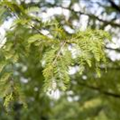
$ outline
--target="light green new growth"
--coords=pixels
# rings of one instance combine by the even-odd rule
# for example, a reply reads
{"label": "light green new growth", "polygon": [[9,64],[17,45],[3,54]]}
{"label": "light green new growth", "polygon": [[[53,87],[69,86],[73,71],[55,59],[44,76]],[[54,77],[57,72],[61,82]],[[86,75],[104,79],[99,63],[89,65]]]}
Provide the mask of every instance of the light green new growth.
{"label": "light green new growth", "polygon": [[[89,29],[85,31],[79,31],[71,35],[66,34],[66,33],[63,28],[61,28],[59,24],[54,21],[53,23],[49,22],[43,23],[39,18],[31,16],[28,13],[38,10],[36,9],[30,8],[26,10],[25,10],[20,6],[19,6],[15,3],[9,2],[6,0],[3,2],[1,2],[1,7],[6,6],[6,8],[2,9],[2,13],[6,12],[6,9],[8,9],[16,16],[14,24],[11,30],[6,33],[6,42],[0,49],[0,89],[1,89],[0,93],[5,100],[4,105],[5,106],[7,107],[10,103],[10,101],[16,100],[16,96],[19,100],[23,101],[21,99],[21,94],[18,89],[22,89],[21,88],[16,86],[20,85],[20,83],[14,74],[15,72],[15,65],[19,63],[21,63],[21,61],[25,61],[28,56],[30,56],[30,52],[35,49],[39,54],[38,55],[36,59],[38,58],[43,68],[43,75],[45,79],[44,82],[44,88],[42,88],[46,91],[49,90],[53,90],[57,88],[59,88],[63,90],[66,90],[70,82],[69,68],[70,66],[74,66],[75,64],[79,65],[81,75],[87,64],[91,68],[93,64],[96,66],[97,75],[100,76],[99,66],[102,62],[106,62],[104,50],[104,40],[106,39],[110,39],[110,37],[108,33],[104,31],[100,30],[93,30]],[[41,29],[43,28],[49,32],[49,34],[47,35],[42,34]],[[40,26],[38,27],[37,25],[39,22]],[[73,48],[75,52],[76,51],[77,52],[73,53]],[[4,22],[2,20],[0,23]],[[18,8],[18,11],[15,9]],[[36,21],[36,25],[34,21]],[[35,56],[33,55],[31,54],[31,56]]]}
{"label": "light green new growth", "polygon": [[[43,73],[45,77],[45,89],[51,88],[52,86],[52,81],[56,81],[58,87],[59,87],[65,90],[67,88],[66,86],[70,81],[69,71],[69,67],[72,66],[77,63],[80,67],[80,68],[84,68],[87,63],[90,68],[92,65],[93,60],[96,67],[97,74],[100,78],[100,75],[99,66],[101,62],[106,62],[104,50],[104,39],[109,38],[109,36],[107,33],[100,30],[87,30],[83,32],[78,32],[70,38],[68,36],[68,39],[65,40],[61,40],[57,43],[53,44],[53,46],[49,48],[47,52],[44,54],[45,66]],[[75,59],[72,54],[72,49],[76,50],[77,52]],[[81,75],[84,69],[80,69],[80,70]],[[69,47],[71,47],[71,50],[69,50]],[[67,36],[65,37],[67,38]]]}

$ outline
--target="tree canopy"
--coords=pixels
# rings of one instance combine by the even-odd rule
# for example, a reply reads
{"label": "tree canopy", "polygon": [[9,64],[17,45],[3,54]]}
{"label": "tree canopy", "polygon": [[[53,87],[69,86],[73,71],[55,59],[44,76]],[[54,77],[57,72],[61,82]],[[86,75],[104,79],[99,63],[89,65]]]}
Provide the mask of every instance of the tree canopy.
{"label": "tree canopy", "polygon": [[120,91],[119,70],[120,64],[119,57],[120,47],[119,43],[120,38],[119,34],[120,28],[120,23],[119,19],[120,13],[120,2],[111,0],[100,1],[94,0],[41,0],[31,1],[17,0],[0,0],[0,24],[2,28],[8,21],[12,21],[10,26],[5,30],[5,34],[0,41],[0,112],[1,110],[0,116],[1,120],[81,120],[115,120],[120,118],[119,112],[120,102]]}

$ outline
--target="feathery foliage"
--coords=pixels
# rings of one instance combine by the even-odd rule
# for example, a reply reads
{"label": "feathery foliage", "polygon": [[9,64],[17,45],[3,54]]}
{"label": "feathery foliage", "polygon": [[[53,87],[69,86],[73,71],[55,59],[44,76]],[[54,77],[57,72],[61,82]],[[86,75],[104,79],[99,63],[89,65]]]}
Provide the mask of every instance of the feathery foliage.
{"label": "feathery foliage", "polygon": [[[86,65],[90,67],[95,66],[98,76],[100,76],[99,66],[101,62],[106,62],[104,50],[104,43],[105,39],[111,39],[108,33],[101,30],[93,30],[89,29],[85,31],[79,31],[71,35],[66,34],[65,30],[54,20],[48,22],[44,22],[39,18],[30,14],[32,12],[37,11],[37,9],[30,8],[26,9],[19,5],[15,2],[10,2],[6,0],[2,0],[4,1],[0,3],[0,7],[4,7],[0,11],[2,11],[0,16],[3,16],[4,12],[8,10],[9,15],[14,19],[13,22],[14,23],[9,31],[7,31],[5,38],[5,43],[0,49],[0,87],[1,91],[0,93],[3,98],[4,96],[4,106],[7,107],[11,104],[12,101],[24,101],[22,96],[21,83],[17,78],[16,73],[15,75],[16,69],[16,65],[20,64],[27,59],[29,55],[33,56],[33,60],[38,59],[43,70],[43,75],[45,79],[43,88],[45,91],[49,90],[53,90],[59,88],[63,90],[67,89],[70,82],[69,67],[78,64],[80,68],[80,74],[82,74]],[[34,58],[34,54],[30,54],[34,47],[38,53]],[[45,30],[49,33],[46,35],[42,33],[42,30]],[[0,22],[2,22],[5,20],[1,20]],[[6,19],[6,15],[4,18]]]}

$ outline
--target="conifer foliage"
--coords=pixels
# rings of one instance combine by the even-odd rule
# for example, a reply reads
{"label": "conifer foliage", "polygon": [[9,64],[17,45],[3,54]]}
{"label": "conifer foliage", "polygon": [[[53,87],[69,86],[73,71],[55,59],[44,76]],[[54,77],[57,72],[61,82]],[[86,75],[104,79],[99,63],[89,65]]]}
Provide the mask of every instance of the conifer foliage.
{"label": "conifer foliage", "polygon": [[[86,65],[89,67],[95,66],[96,71],[98,76],[100,76],[99,66],[101,62],[106,62],[104,50],[104,45],[105,39],[110,39],[109,34],[101,30],[94,30],[88,29],[85,31],[78,31],[71,35],[66,33],[66,31],[59,24],[56,20],[51,20],[47,22],[43,22],[40,18],[33,14],[40,9],[36,7],[26,8],[20,5],[17,2],[4,0],[0,4],[0,18],[2,18],[0,21],[1,24],[5,22],[5,20],[9,18],[13,19],[12,27],[6,32],[5,40],[4,38],[5,44],[1,45],[0,52],[0,93],[1,97],[4,97],[4,107],[8,107],[13,100],[23,101],[23,95],[21,88],[21,84],[16,75],[16,66],[24,62],[27,67],[27,63],[26,58],[33,55],[33,60],[38,59],[43,70],[44,82],[43,88],[45,91],[49,90],[53,90],[57,88],[64,90],[66,90],[70,82],[69,67],[76,64],[80,67],[79,71],[81,75]],[[34,56],[34,54],[31,54],[31,50],[37,52],[37,56]],[[45,30],[49,33],[46,36],[41,30]]]}

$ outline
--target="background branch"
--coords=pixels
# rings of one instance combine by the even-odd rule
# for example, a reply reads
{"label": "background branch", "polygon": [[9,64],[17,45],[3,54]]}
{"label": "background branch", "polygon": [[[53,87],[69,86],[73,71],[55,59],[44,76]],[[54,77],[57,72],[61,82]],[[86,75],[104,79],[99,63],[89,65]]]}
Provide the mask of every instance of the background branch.
{"label": "background branch", "polygon": [[120,12],[120,6],[116,5],[115,1],[114,3],[113,0],[108,0],[112,7],[119,12]]}
{"label": "background branch", "polygon": [[98,91],[100,93],[104,95],[109,96],[116,98],[119,98],[120,100],[120,94],[115,93],[103,90],[101,88],[91,85],[86,84],[86,83],[81,82],[77,83],[81,86],[88,88],[92,90]]}

